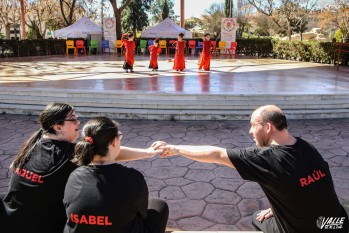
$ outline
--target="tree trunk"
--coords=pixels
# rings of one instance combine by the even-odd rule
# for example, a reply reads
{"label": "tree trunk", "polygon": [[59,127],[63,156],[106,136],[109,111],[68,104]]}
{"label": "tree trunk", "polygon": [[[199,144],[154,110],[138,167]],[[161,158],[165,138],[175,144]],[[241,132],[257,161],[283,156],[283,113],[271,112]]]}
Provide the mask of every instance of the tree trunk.
{"label": "tree trunk", "polygon": [[120,40],[122,35],[121,15],[122,11],[130,4],[132,0],[127,0],[124,4],[124,5],[119,8],[117,8],[117,1],[115,0],[109,0],[111,3],[113,10],[116,21],[116,36],[118,40]]}
{"label": "tree trunk", "polygon": [[38,39],[38,36],[37,29],[38,28],[34,27],[32,29],[32,39]]}
{"label": "tree trunk", "polygon": [[[70,26],[72,23],[74,10],[76,2],[76,0],[73,0],[71,7],[70,5],[63,0],[60,0],[59,3],[60,3],[60,7],[61,13],[63,18],[66,23],[66,26]],[[67,16],[65,14],[64,9],[64,4],[66,4],[66,5],[69,9],[69,14],[67,19]]]}
{"label": "tree trunk", "polygon": [[290,42],[292,38],[291,39],[292,32],[292,28],[290,22],[289,20],[287,24],[288,24],[287,35]]}
{"label": "tree trunk", "polygon": [[10,24],[6,24],[8,25],[5,25],[5,32],[6,38],[7,40],[11,39],[10,36],[11,38],[10,33]]}
{"label": "tree trunk", "polygon": [[116,20],[116,36],[118,40],[120,40],[122,35],[122,31],[121,18],[121,13],[118,12],[118,10],[114,13]]}

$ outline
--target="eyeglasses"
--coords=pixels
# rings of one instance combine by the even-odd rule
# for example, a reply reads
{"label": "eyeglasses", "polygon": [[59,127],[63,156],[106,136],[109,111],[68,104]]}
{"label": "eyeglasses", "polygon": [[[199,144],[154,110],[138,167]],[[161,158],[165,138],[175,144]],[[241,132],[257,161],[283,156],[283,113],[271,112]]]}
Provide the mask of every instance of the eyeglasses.
{"label": "eyeglasses", "polygon": [[117,135],[121,141],[123,134],[124,133],[118,133]]}
{"label": "eyeglasses", "polygon": [[73,123],[75,125],[77,125],[79,121],[78,118],[74,118],[72,119],[64,119],[64,121],[69,121]]}

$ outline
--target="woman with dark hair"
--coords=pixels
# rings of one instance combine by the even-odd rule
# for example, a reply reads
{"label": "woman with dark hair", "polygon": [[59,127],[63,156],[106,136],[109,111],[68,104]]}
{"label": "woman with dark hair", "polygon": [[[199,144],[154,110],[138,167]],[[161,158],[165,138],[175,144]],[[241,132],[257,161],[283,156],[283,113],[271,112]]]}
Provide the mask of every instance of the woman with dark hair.
{"label": "woman with dark hair", "polygon": [[[62,233],[67,220],[63,203],[64,192],[65,186],[70,174],[77,166],[73,163],[75,142],[79,135],[79,130],[80,122],[72,106],[64,103],[52,103],[45,108],[39,118],[41,126],[23,145],[11,165],[11,168],[13,172],[7,194],[0,196],[4,203],[0,203],[0,226],[1,232],[12,233],[32,232],[39,233]],[[147,156],[146,150],[123,147],[120,150],[120,158],[125,154],[134,157],[130,159],[138,159]]]}
{"label": "woman with dark hair", "polygon": [[134,51],[136,47],[134,40],[134,36],[133,33],[129,32],[130,33],[123,34],[121,39],[125,48],[125,61],[123,67],[127,74],[129,69],[133,74],[134,55]]}
{"label": "woman with dark hair", "polygon": [[198,64],[199,64],[199,70],[203,69],[207,71],[211,70],[210,69],[211,51],[211,47],[210,34],[206,33],[203,39],[202,46],[203,44],[203,50],[200,56]]}
{"label": "woman with dark hair", "polygon": [[157,71],[158,69],[158,57],[162,50],[159,46],[159,40],[160,39],[156,38],[153,43],[153,45],[149,46],[150,58],[149,68],[153,70],[151,71]]}
{"label": "woman with dark hair", "polygon": [[8,192],[4,198],[4,206],[8,216],[7,223],[8,229],[0,229],[7,233],[27,232],[44,233],[54,233],[62,232],[66,220],[63,202],[64,188],[67,180],[70,174],[76,167],[71,161],[74,151],[74,146],[73,142],[79,137],[79,127],[80,123],[73,107],[67,104],[54,103],[47,106],[40,115],[40,120],[41,128],[32,135],[23,145],[11,165],[12,175]]}
{"label": "woman with dark hair", "polygon": [[178,40],[173,43],[173,45],[176,49],[174,61],[173,69],[177,71],[183,71],[185,68],[185,53],[186,41],[183,40],[184,34],[182,33],[181,32],[178,36]]}
{"label": "woman with dark hair", "polygon": [[87,122],[83,128],[83,141],[78,142],[75,148],[75,160],[80,167],[70,174],[66,187],[64,197],[64,203],[68,220],[64,230],[65,233],[71,232],[76,233],[84,232],[105,233],[111,232],[116,233],[141,233],[145,232],[152,233],[164,233],[166,227],[168,216],[168,206],[163,200],[155,198],[148,199],[148,190],[147,185],[142,174],[137,170],[120,165],[115,161],[127,161],[147,157],[151,157],[163,151],[155,151],[151,148],[146,150],[134,149],[128,153],[120,154],[122,133],[119,130],[117,123],[105,117],[97,117]]}

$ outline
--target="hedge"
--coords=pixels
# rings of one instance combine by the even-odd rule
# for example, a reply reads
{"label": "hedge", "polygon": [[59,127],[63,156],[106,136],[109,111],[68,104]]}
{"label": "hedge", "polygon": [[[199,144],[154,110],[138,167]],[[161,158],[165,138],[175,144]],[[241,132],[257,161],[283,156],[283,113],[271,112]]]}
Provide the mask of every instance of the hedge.
{"label": "hedge", "polygon": [[65,54],[65,48],[66,44],[64,39],[47,39],[25,40],[0,40],[0,58],[11,57],[20,57],[31,56],[54,55],[60,55]]}
{"label": "hedge", "polygon": [[[237,53],[241,55],[268,58],[273,58],[321,63],[325,63],[329,64],[334,63],[337,59],[336,44],[332,42],[317,42],[295,41],[285,41],[268,38],[250,38],[248,39],[240,38],[236,40],[238,44]],[[49,39],[27,40],[23,40],[19,41],[15,40],[4,40],[0,39],[0,57],[17,57],[30,56],[53,55],[60,55],[65,53],[65,40],[59,39]],[[343,64],[347,65],[349,54],[342,53],[341,58]],[[134,40],[138,43],[142,38]],[[196,41],[200,41],[200,39],[195,39]],[[172,39],[165,39],[168,41]]]}

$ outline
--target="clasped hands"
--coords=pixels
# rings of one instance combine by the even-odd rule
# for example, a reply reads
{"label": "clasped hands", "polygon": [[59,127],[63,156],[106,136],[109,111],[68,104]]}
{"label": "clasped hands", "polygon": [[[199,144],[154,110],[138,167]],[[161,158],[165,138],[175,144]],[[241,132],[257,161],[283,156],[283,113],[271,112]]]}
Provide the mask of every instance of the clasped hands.
{"label": "clasped hands", "polygon": [[161,141],[157,141],[153,143],[152,143],[151,147],[150,147],[147,149],[152,156],[155,156],[156,154],[160,154],[161,159],[162,158],[175,155],[179,153],[179,150],[173,145],[169,145],[165,142]]}

